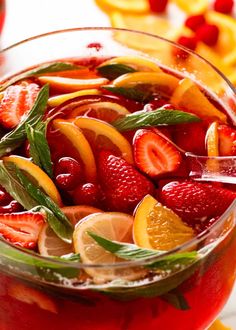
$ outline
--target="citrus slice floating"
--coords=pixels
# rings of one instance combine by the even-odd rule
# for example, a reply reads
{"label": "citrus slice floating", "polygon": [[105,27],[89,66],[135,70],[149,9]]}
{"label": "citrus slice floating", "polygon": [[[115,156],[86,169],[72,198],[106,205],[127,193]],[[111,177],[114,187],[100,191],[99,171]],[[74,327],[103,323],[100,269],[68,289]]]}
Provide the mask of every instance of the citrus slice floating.
{"label": "citrus slice floating", "polygon": [[73,146],[77,151],[83,163],[85,175],[88,182],[94,182],[96,179],[96,165],[93,153],[89,143],[84,135],[80,129],[75,125],[72,122],[60,119],[55,119],[53,122],[53,126],[72,143]]}
{"label": "citrus slice floating", "polygon": [[206,141],[208,156],[212,157],[217,156],[219,156],[219,145],[218,126],[219,126],[218,122],[213,122],[209,127],[206,134]]}
{"label": "citrus slice floating", "polygon": [[180,217],[171,210],[164,206],[160,203],[154,198],[150,195],[146,195],[137,208],[135,215],[133,230],[133,237],[136,244],[141,247],[146,248],[159,250],[168,251],[181,245],[185,243],[194,238],[194,234],[193,229],[189,227],[182,221]]}
{"label": "citrus slice floating", "polygon": [[101,64],[100,67],[113,64],[123,64],[127,65],[131,67],[137,71],[146,71],[151,72],[149,71],[159,72],[163,72],[155,61],[150,59],[134,55],[136,56],[123,56],[114,58],[106,61]]}
{"label": "citrus slice floating", "polygon": [[149,7],[148,2],[147,0],[114,0],[96,0],[97,5],[102,9],[108,12],[115,10],[126,12],[131,13],[129,12],[138,13],[136,14],[144,13],[149,11]]}
{"label": "citrus slice floating", "polygon": [[218,110],[208,99],[201,91],[196,84],[189,79],[185,78],[181,80],[178,86],[174,92],[171,98],[170,103],[174,105],[176,108],[186,110],[191,109],[191,112],[203,119],[209,120],[210,121],[215,120],[219,120],[224,123],[227,122],[227,118],[225,114]]}
{"label": "citrus slice floating", "polygon": [[85,90],[81,90],[76,92],[64,94],[54,96],[48,99],[48,105],[52,107],[55,107],[60,105],[66,101],[80,96],[93,95],[98,95],[102,93],[97,89],[87,89]]}
{"label": "citrus slice floating", "polygon": [[177,87],[179,82],[179,79],[169,74],[156,72],[136,72],[132,73],[128,73],[121,76],[117,78],[113,81],[113,85],[116,87],[135,87],[139,85],[147,85],[146,89],[152,89],[150,90],[156,91],[167,94],[167,95],[171,95]]}
{"label": "citrus slice floating", "polygon": [[130,113],[125,107],[113,102],[93,102],[95,103],[91,103],[80,106],[74,109],[70,114],[70,118],[74,118],[78,116],[82,116],[84,115],[90,117],[96,118],[107,122],[109,123]]}
{"label": "citrus slice floating", "polygon": [[[41,255],[46,256],[60,256],[68,254],[73,252],[73,248],[72,244],[69,244],[61,240],[53,231],[48,224],[45,224],[41,231],[39,235],[38,244],[38,248]],[[101,210],[95,208],[90,206],[77,205],[75,206],[69,206],[61,208],[63,212],[74,226],[78,223],[78,221],[90,214],[102,212]]]}
{"label": "citrus slice floating", "polygon": [[233,330],[233,329],[224,325],[220,320],[216,320],[210,327],[208,330]]}
{"label": "citrus slice floating", "polygon": [[132,148],[129,142],[125,139],[123,135],[117,131],[114,127],[109,124],[97,119],[91,118],[82,117],[78,117],[74,120],[74,124],[81,129],[87,139],[92,147],[94,151],[98,151],[102,149],[107,150],[111,150],[114,154],[123,158],[129,163],[133,164],[133,159]]}
{"label": "citrus slice floating", "polygon": [[100,86],[105,85],[109,82],[109,80],[105,78],[101,78],[81,79],[76,79],[63,77],[49,76],[41,76],[37,78],[39,79],[39,81],[44,84],[48,84],[59,91],[67,92],[68,91],[74,91],[90,89],[96,88]]}
{"label": "citrus slice floating", "polygon": [[183,0],[174,0],[174,1],[178,7],[188,14],[191,15],[195,15],[204,13],[207,10],[208,6],[208,0],[187,0],[189,1]]}
{"label": "citrus slice floating", "polygon": [[133,217],[125,213],[111,212],[90,215],[77,224],[73,236],[74,248],[76,253],[80,253],[81,258],[83,263],[88,264],[104,264],[104,268],[98,268],[86,267],[85,271],[93,278],[95,282],[101,283],[113,280],[117,278],[121,278],[129,280],[133,280],[141,277],[145,272],[141,269],[135,269],[131,267],[127,268],[121,268],[109,266],[105,268],[105,264],[115,264],[121,261],[123,261],[101,247],[88,235],[88,232],[92,232],[109,240],[121,242],[132,243],[132,235]]}
{"label": "citrus slice floating", "polygon": [[10,155],[12,156],[4,157],[3,159],[4,163],[8,163],[10,162],[14,164],[21,170],[25,172],[35,184],[41,188],[52,200],[60,206],[62,206],[62,201],[59,193],[55,185],[48,175],[38,166],[33,163],[28,159],[20,156]]}

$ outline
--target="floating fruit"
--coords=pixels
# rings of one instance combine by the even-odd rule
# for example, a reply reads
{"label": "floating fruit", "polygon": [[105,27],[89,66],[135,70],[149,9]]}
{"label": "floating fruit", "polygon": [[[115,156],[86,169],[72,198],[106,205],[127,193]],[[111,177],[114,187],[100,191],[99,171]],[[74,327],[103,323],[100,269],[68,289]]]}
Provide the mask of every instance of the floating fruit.
{"label": "floating fruit", "polygon": [[76,97],[90,95],[99,95],[101,92],[97,89],[86,89],[84,90],[80,90],[76,92],[64,94],[54,96],[48,99],[48,105],[52,107],[58,106],[67,101]]}
{"label": "floating fruit", "polygon": [[219,156],[219,145],[218,126],[218,122],[213,122],[209,127],[206,134],[206,141],[208,156],[212,157],[217,156]]}

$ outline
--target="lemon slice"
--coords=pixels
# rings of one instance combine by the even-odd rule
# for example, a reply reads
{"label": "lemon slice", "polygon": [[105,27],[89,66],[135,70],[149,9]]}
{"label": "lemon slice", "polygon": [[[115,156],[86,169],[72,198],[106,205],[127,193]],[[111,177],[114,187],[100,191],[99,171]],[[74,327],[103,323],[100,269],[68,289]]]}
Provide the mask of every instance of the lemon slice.
{"label": "lemon slice", "polygon": [[146,0],[114,0],[96,0],[97,5],[102,9],[109,12],[115,10],[131,13],[130,12],[141,14],[139,13],[143,13],[148,12],[149,8],[148,1]]}
{"label": "lemon slice", "polygon": [[133,229],[133,237],[136,244],[141,247],[146,248],[167,251],[177,247],[189,241],[195,237],[193,229],[188,226],[182,221],[180,217],[171,210],[164,206],[155,199],[150,195],[146,195],[139,205],[136,211]]}
{"label": "lemon slice", "polygon": [[119,278],[130,280],[136,279],[143,275],[144,271],[139,269],[135,269],[131,267],[127,268],[121,268],[109,266],[105,268],[105,264],[115,264],[122,261],[113,254],[105,250],[94,241],[95,240],[88,235],[88,232],[92,232],[105,238],[110,240],[129,243],[132,243],[132,235],[133,217],[127,214],[115,212],[105,213],[90,215],[76,225],[76,228],[73,235],[74,248],[76,253],[80,253],[81,258],[83,263],[88,264],[104,264],[104,268],[98,268],[86,267],[85,271],[93,278],[95,282],[101,283]]}
{"label": "lemon slice", "polygon": [[174,1],[178,7],[188,14],[191,15],[195,15],[203,13],[207,10],[208,6],[208,0],[174,0]]}
{"label": "lemon slice", "polygon": [[138,71],[146,71],[150,72],[151,71],[158,72],[162,72],[156,61],[150,59],[134,55],[136,56],[123,56],[114,58],[106,61],[101,64],[100,67],[113,64],[124,64],[129,66]]}
{"label": "lemon slice", "polygon": [[23,171],[33,179],[34,183],[35,183],[56,203],[61,207],[62,203],[60,195],[55,185],[48,175],[38,166],[33,163],[28,159],[23,157],[12,155],[11,156],[5,157],[3,159],[4,163],[6,163],[10,162],[16,165],[19,169]]}
{"label": "lemon slice", "polygon": [[66,101],[72,99],[76,97],[90,95],[98,95],[102,93],[97,89],[89,89],[87,90],[81,90],[76,92],[64,94],[54,96],[48,99],[48,105],[52,107],[55,107],[60,105]]}
{"label": "lemon slice", "polygon": [[94,182],[96,179],[96,165],[93,153],[89,143],[83,134],[80,129],[71,122],[64,120],[59,119],[55,119],[53,122],[53,126],[59,130],[61,134],[63,134],[72,144],[77,151],[83,163],[85,175],[88,182]]}

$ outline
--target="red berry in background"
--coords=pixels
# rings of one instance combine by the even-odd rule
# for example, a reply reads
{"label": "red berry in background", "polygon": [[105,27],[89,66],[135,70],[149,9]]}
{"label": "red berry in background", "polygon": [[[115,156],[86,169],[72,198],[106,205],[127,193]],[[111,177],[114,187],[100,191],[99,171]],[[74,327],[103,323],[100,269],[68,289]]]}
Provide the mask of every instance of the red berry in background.
{"label": "red berry in background", "polygon": [[99,206],[99,202],[102,196],[100,187],[96,184],[90,183],[86,183],[78,186],[73,192],[73,200],[76,205],[84,205],[95,206]]}
{"label": "red berry in background", "polygon": [[[193,51],[196,49],[198,40],[197,39],[196,37],[181,36],[177,41],[178,44],[189,49]],[[182,49],[178,48],[173,48],[173,55],[177,57],[183,59],[185,59],[189,56],[188,52]]]}
{"label": "red berry in background", "polygon": [[206,23],[206,20],[204,15],[200,14],[201,15],[196,15],[190,16],[186,19],[185,23],[185,27],[186,26],[190,29],[195,32],[198,28],[201,28],[199,27]]}
{"label": "red berry in background", "polygon": [[211,47],[211,46],[215,46],[218,40],[220,31],[219,32],[219,28],[216,25],[212,24],[207,24],[207,23],[203,25],[196,31],[196,38],[200,41]]}
{"label": "red berry in background", "polygon": [[60,158],[55,167],[55,174],[56,182],[59,188],[60,188],[67,191],[72,190],[79,184],[83,181],[83,172],[81,166],[79,162],[73,158],[69,157],[64,157]]}
{"label": "red berry in background", "polygon": [[149,2],[150,10],[155,13],[161,13],[165,11],[168,3],[168,0],[149,0]]}
{"label": "red berry in background", "polygon": [[227,14],[231,14],[231,13],[233,9],[234,4],[234,0],[216,0],[213,5],[214,10],[219,12],[222,13]]}

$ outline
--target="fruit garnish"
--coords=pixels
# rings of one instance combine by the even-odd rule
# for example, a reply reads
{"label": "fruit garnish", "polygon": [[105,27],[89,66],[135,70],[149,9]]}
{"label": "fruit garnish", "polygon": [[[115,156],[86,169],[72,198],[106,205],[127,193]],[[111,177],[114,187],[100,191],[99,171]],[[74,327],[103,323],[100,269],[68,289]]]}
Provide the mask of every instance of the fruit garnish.
{"label": "fruit garnish", "polygon": [[183,78],[185,79],[181,80],[178,86],[175,90],[171,98],[170,102],[177,108],[185,110],[190,111],[201,118],[205,119],[210,121],[215,119],[225,123],[227,119],[226,115],[217,109],[207,98],[201,91],[195,83],[188,78]]}
{"label": "fruit garnish", "polygon": [[133,163],[132,149],[130,144],[114,127],[107,123],[97,119],[91,118],[82,117],[78,117],[74,120],[74,124],[81,129],[87,139],[92,147],[95,153],[102,149],[109,150],[113,152],[117,155],[122,157],[129,163]]}
{"label": "fruit garnish", "polygon": [[168,0],[148,0],[150,8],[151,11],[155,13],[161,13],[165,12],[168,2]]}
{"label": "fruit garnish", "polygon": [[22,82],[22,84],[9,86],[4,92],[3,97],[0,102],[0,123],[5,127],[10,129],[15,128],[19,124],[23,117],[27,115],[33,106],[39,92],[39,87],[37,84],[33,83]]}
{"label": "fruit garnish", "polygon": [[96,0],[96,3],[103,9],[109,12],[112,11],[116,10],[124,12],[132,12],[136,14],[138,14],[148,12],[149,8],[148,4],[146,0],[128,0],[130,1],[124,0],[118,0],[114,1],[110,0]]}
{"label": "fruit garnish", "polygon": [[136,131],[133,142],[134,158],[135,163],[138,168],[147,175],[151,177],[155,177],[166,173],[175,171],[179,166],[181,162],[181,155],[179,151],[168,140],[161,136],[149,130],[141,129]]}
{"label": "fruit garnish", "polygon": [[178,85],[179,79],[169,74],[161,72],[162,73],[156,72],[135,72],[133,73],[128,73],[119,77],[113,81],[113,86],[118,87],[135,87],[139,85],[147,85],[150,87],[146,87],[152,90],[150,91],[156,91],[159,93],[163,93],[166,95],[171,95]]}
{"label": "fruit garnish", "polygon": [[19,213],[0,214],[0,233],[6,240],[15,245],[18,246],[29,249],[34,249],[36,245],[38,239],[39,233],[43,227],[44,221],[44,216],[40,213],[27,212],[23,212]]}
{"label": "fruit garnish", "polygon": [[175,3],[184,11],[188,14],[195,15],[204,13],[208,7],[208,0],[188,0],[190,1],[182,0],[174,0]]}
{"label": "fruit garnish", "polygon": [[110,210],[114,210],[126,212],[132,212],[141,199],[147,194],[152,194],[154,191],[154,186],[152,182],[148,180],[145,176],[138,172],[135,167],[123,159],[119,157],[117,157],[106,151],[102,151],[99,155],[98,162],[98,173],[101,180],[101,185],[105,195],[106,199],[107,208]]}
{"label": "fruit garnish", "polygon": [[193,15],[188,17],[187,18],[185,21],[185,26],[189,28],[190,29],[195,32],[201,26],[206,23],[205,15],[201,14],[197,15]]}
{"label": "fruit garnish", "polygon": [[42,118],[46,109],[47,102],[49,93],[49,87],[46,85],[42,87],[42,88],[38,94],[38,96],[32,108],[28,114],[24,118],[17,127],[2,137],[0,141],[0,157],[10,152],[15,149],[25,141],[26,135],[25,125],[28,124],[32,126],[30,127],[35,127]]}
{"label": "fruit garnish", "polygon": [[73,192],[73,200],[75,204],[82,205],[95,206],[99,206],[100,202],[101,200],[102,202],[102,192],[98,184],[92,183],[84,183],[79,185],[78,185],[74,191]]}
{"label": "fruit garnish", "polygon": [[93,117],[107,122],[109,123],[113,121],[130,113],[125,107],[117,103],[113,102],[93,102],[95,103],[90,103],[76,107],[74,110],[72,110],[69,116],[70,118],[74,118],[78,116],[81,116],[85,115],[89,117]]}
{"label": "fruit garnish", "polygon": [[[130,243],[132,242],[132,235],[133,217],[124,213],[112,212],[93,214],[88,216],[82,221],[77,224],[73,236],[73,240],[75,252],[80,254],[82,262],[86,264],[114,264],[123,260],[118,258],[113,254],[109,253],[96,243],[92,237],[87,233],[92,232],[95,234],[101,235],[108,239],[114,241]],[[92,277],[94,282],[102,283],[104,282],[113,280],[117,278],[129,280],[133,280],[141,277],[145,274],[145,270],[130,267],[128,272],[127,268],[109,267],[98,268],[92,267],[88,267],[84,270]]]}
{"label": "fruit garnish", "polygon": [[55,119],[53,122],[53,126],[72,143],[73,147],[75,148],[79,155],[83,163],[84,171],[86,179],[92,182],[96,180],[96,166],[94,156],[91,148],[89,143],[84,135],[77,125],[69,121],[59,119]]}
{"label": "fruit garnish", "polygon": [[180,182],[176,181],[168,184],[163,187],[160,194],[161,200],[166,206],[170,208],[192,227],[194,228],[198,221],[201,221],[203,225],[208,222],[207,219],[216,218],[224,213],[224,212],[236,198],[236,193],[225,188],[214,186],[210,184],[201,183],[189,181]]}
{"label": "fruit garnish", "polygon": [[230,14],[232,12],[234,4],[234,0],[215,0],[213,4],[213,6],[214,10],[224,14]]}
{"label": "fruit garnish", "polygon": [[198,122],[201,120],[196,116],[186,112],[175,110],[167,110],[160,108],[149,112],[142,111],[136,112],[125,116],[125,117],[112,122],[112,125],[122,132],[123,131],[131,130],[144,127],[150,127],[166,125],[173,125],[187,123]]}
{"label": "fruit garnish", "polygon": [[218,40],[220,31],[219,30],[218,26],[216,25],[205,23],[198,28],[196,32],[196,38],[200,41],[204,42],[206,44],[211,47],[216,45]]}
{"label": "fruit garnish", "polygon": [[135,71],[132,67],[126,66],[128,65],[122,64],[113,63],[111,64],[103,65],[98,67],[97,69],[99,73],[99,74],[108,79],[111,80],[115,79],[120,76],[127,73],[135,72],[136,70]]}
{"label": "fruit garnish", "polygon": [[137,208],[135,212],[135,216],[133,228],[133,237],[136,244],[141,247],[151,249],[167,251],[177,247],[189,241],[195,237],[193,229],[185,224],[178,215],[171,210],[164,206],[151,196],[147,194],[143,199]]}
{"label": "fruit garnish", "polygon": [[77,79],[61,77],[53,76],[40,76],[38,78],[41,83],[46,84],[48,83],[50,86],[59,91],[66,92],[74,91],[83,90],[100,87],[100,86],[105,85],[109,82],[106,78],[101,78],[81,79]]}
{"label": "fruit garnish", "polygon": [[66,101],[73,99],[80,96],[93,95],[98,95],[102,93],[97,89],[86,89],[84,90],[80,90],[75,92],[64,94],[57,95],[49,98],[48,101],[48,105],[52,107],[55,107],[60,105]]}
{"label": "fruit garnish", "polygon": [[207,152],[209,157],[219,156],[219,145],[218,126],[218,122],[213,122],[209,127],[206,134],[206,138]]}
{"label": "fruit garnish", "polygon": [[66,206],[60,209],[63,211],[64,215],[65,214],[72,224],[74,226],[83,218],[90,214],[95,213],[102,213],[103,211],[97,208],[91,206],[83,205],[77,205],[73,206]]}
{"label": "fruit garnish", "polygon": [[55,174],[55,178],[57,186],[63,190],[68,191],[75,189],[75,187],[79,184],[84,180],[82,167],[78,161],[73,158],[69,157],[61,157],[57,163],[56,163],[54,172]]}
{"label": "fruit garnish", "polygon": [[219,145],[220,155],[223,156],[236,156],[236,130],[226,125],[219,125],[218,128],[219,141]]}
{"label": "fruit garnish", "polygon": [[143,57],[135,55],[136,56],[130,56],[126,55],[128,56],[122,56],[113,58],[102,63],[99,67],[100,68],[113,64],[120,64],[127,65],[132,68],[136,71],[145,71],[150,72],[152,71],[157,72],[161,72],[161,70],[157,63],[153,60]]}

